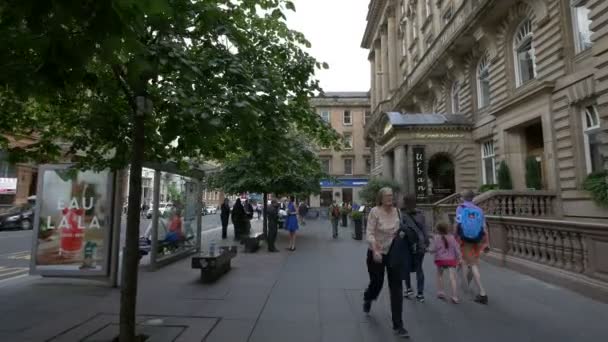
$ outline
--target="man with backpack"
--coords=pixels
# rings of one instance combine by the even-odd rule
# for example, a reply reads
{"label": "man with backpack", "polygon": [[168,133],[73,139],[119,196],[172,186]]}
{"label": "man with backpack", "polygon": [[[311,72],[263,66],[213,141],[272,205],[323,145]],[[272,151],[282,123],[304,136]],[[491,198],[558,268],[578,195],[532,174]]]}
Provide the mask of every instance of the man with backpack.
{"label": "man with backpack", "polygon": [[340,206],[335,202],[335,199],[330,207],[329,212],[330,219],[332,226],[332,236],[334,239],[338,238],[338,226],[341,214]]}
{"label": "man with backpack", "polygon": [[486,252],[489,250],[487,228],[483,210],[473,203],[474,195],[473,191],[467,190],[462,195],[464,202],[457,207],[456,212],[456,227],[457,237],[460,241],[463,263],[461,266],[465,280],[469,278],[466,272],[470,272],[479,290],[479,294],[476,296],[475,301],[481,304],[488,304],[488,297],[481,282],[479,267],[479,259],[482,251]]}

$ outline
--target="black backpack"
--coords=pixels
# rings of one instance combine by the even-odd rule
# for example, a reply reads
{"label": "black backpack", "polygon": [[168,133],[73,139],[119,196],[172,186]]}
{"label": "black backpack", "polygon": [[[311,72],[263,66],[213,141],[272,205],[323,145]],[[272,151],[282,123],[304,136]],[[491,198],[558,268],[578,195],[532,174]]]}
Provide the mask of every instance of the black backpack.
{"label": "black backpack", "polygon": [[414,218],[408,213],[401,215],[400,210],[399,212],[401,219],[400,230],[406,234],[404,238],[408,240],[412,254],[416,254],[422,251],[424,251],[424,247],[420,247],[424,244],[423,238],[423,234],[420,228]]}

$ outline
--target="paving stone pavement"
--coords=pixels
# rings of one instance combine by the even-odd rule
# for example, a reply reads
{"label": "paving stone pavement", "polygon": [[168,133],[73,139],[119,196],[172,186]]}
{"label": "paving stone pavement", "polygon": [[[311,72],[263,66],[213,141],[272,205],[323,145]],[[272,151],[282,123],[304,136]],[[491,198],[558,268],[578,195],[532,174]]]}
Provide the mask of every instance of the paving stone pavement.
{"label": "paving stone pavement", "polygon": [[[391,331],[388,294],[386,286],[368,317],[361,312],[362,293],[367,283],[367,272],[364,265],[366,243],[352,239],[350,228],[341,228],[339,240],[332,240],[329,221],[312,219],[299,232],[296,252],[286,251],[287,233],[280,230],[278,246],[282,248],[281,253],[267,253],[264,247],[256,254],[239,253],[233,264],[233,269],[216,283],[207,286],[199,282],[199,271],[190,269],[190,260],[180,261],[154,272],[140,272],[137,316],[140,330],[155,336],[154,341],[257,342],[301,341],[362,342],[398,340]],[[434,271],[431,258],[427,257],[425,267],[427,282],[427,302],[405,301],[404,310],[405,323],[415,341],[543,341],[602,341],[607,335],[608,305],[503,268],[483,263],[482,273],[490,298],[490,306],[480,306],[467,298],[458,306],[435,299]],[[119,290],[106,287],[95,282],[64,279],[42,279],[33,277],[0,287],[0,341],[106,341],[115,329],[119,307]],[[256,222],[253,229],[260,229]]]}

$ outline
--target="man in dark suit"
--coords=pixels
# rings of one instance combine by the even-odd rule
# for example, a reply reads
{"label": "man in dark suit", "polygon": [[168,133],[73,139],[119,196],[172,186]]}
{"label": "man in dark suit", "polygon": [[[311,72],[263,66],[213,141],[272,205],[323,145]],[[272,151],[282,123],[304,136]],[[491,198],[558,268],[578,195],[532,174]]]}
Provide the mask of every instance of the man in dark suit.
{"label": "man in dark suit", "polygon": [[279,209],[280,211],[279,203],[274,199],[273,199],[270,206],[268,206],[266,215],[268,219],[268,230],[267,243],[269,252],[279,252],[276,248],[275,243],[278,231],[279,217]]}

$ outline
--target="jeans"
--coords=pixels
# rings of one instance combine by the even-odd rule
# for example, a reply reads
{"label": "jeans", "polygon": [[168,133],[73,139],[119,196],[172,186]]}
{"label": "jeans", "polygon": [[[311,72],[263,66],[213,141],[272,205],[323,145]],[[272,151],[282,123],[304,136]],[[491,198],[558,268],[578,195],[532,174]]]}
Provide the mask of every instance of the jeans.
{"label": "jeans", "polygon": [[[424,254],[423,253],[419,254],[415,254],[412,256],[414,260],[413,259],[413,264],[414,269],[410,270],[416,273],[417,287],[417,293],[421,295],[424,293],[424,283],[425,281],[423,269],[423,264]],[[407,289],[412,289],[411,282],[411,272],[407,272],[403,274]]]}
{"label": "jeans", "polygon": [[389,266],[388,261],[391,259],[386,255],[382,255],[382,262],[378,263],[373,260],[373,254],[371,250],[368,250],[367,255],[367,265],[370,281],[369,285],[364,294],[364,301],[369,302],[376,300],[381,292],[383,286],[385,269],[386,269],[390,294],[391,309],[393,328],[396,329],[403,327],[403,321],[402,317],[403,307],[401,272],[402,267]]}
{"label": "jeans", "polygon": [[337,238],[338,236],[338,229],[339,221],[337,218],[333,218],[331,219],[332,229],[332,237]]}

